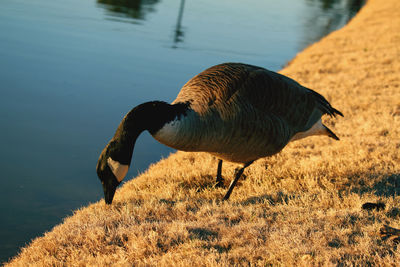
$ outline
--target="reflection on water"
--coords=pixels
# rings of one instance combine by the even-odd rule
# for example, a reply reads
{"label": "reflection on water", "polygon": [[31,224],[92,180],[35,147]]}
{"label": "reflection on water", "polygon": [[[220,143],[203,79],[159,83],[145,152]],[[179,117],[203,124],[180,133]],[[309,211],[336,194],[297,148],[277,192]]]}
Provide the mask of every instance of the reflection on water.
{"label": "reflection on water", "polygon": [[97,0],[98,4],[109,11],[111,15],[118,16],[118,17],[123,16],[141,20],[145,19],[147,13],[154,12],[154,5],[160,1],[158,0]]}
{"label": "reflection on water", "polygon": [[185,0],[181,0],[181,2],[179,10],[177,22],[175,30],[174,39],[174,45],[171,47],[176,48],[178,48],[177,44],[181,42],[183,42],[184,32],[182,28],[182,20],[184,8],[185,2]]}
{"label": "reflection on water", "polygon": [[[322,38],[322,37],[346,24],[360,9],[365,2],[365,0],[304,0],[308,6],[306,14],[304,14],[303,27],[304,34],[299,42],[299,49],[302,49],[308,45]],[[98,0],[96,1],[111,13],[109,15],[118,17],[123,16],[141,20],[145,19],[146,13],[154,12],[155,8],[154,5],[160,2],[158,0]],[[179,48],[178,43],[184,42],[184,33],[182,23],[183,11],[184,13],[185,0],[181,0],[178,12],[178,16],[176,26],[173,35],[173,43],[172,48]]]}
{"label": "reflection on water", "polygon": [[360,8],[363,4],[364,0],[349,0],[345,1],[341,0],[307,0],[307,2],[321,2],[321,6],[323,10],[333,9],[335,5],[341,5],[344,7],[344,11],[346,11],[346,10],[351,14],[355,14]]}
{"label": "reflection on water", "polygon": [[[2,176],[0,180],[0,262],[16,254],[19,247],[51,228],[78,207],[101,199],[103,193],[95,171],[98,155],[115,130],[124,114],[131,108],[146,101],[155,100],[172,101],[183,84],[195,74],[212,65],[229,61],[243,62],[278,70],[303,47],[346,23],[363,2],[359,0],[283,0],[277,1],[247,0],[187,0],[99,0],[95,1],[1,0],[0,5],[0,114],[8,114],[0,117],[0,148],[0,165]],[[138,139],[128,177],[132,177],[145,170],[153,162],[167,156],[172,150],[158,143],[144,132]]]}
{"label": "reflection on water", "polygon": [[305,0],[311,9],[306,15],[303,26],[303,37],[298,47],[301,49],[317,41],[329,33],[343,26],[357,13],[365,2],[365,0]]}

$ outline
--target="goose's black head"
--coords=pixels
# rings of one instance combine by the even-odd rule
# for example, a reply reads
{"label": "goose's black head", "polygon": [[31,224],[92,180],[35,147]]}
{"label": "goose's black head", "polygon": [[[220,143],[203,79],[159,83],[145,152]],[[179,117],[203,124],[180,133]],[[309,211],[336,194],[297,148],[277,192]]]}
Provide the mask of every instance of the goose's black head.
{"label": "goose's black head", "polygon": [[110,144],[106,146],[106,147],[101,154],[98,161],[96,168],[97,174],[102,184],[106,204],[111,204],[114,197],[114,196],[116,189],[120,183],[116,177],[111,169],[111,167],[107,161],[108,158],[111,158],[109,151],[109,148]]}

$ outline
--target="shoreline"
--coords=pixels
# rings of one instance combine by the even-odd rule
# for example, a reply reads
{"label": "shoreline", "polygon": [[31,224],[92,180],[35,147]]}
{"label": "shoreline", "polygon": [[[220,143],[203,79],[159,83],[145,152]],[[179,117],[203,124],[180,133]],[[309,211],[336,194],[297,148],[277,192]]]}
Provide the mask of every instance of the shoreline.
{"label": "shoreline", "polygon": [[[103,199],[77,211],[43,236],[35,239],[9,262],[9,266],[40,265],[183,265],[239,265],[251,263],[255,265],[300,263],[304,265],[333,264],[394,264],[400,260],[400,254],[391,242],[383,242],[378,234],[383,222],[399,229],[400,190],[397,185],[400,180],[400,2],[396,0],[369,0],[353,19],[345,26],[304,49],[280,72],[325,96],[329,102],[346,116],[332,120],[324,116],[323,121],[342,139],[338,142],[321,137],[312,137],[290,144],[278,155],[256,161],[245,173],[248,178],[239,182],[228,204],[219,202],[226,189],[212,189],[218,159],[204,153],[177,152],[153,165],[143,174],[123,185],[118,191],[112,207],[105,207]],[[363,202],[385,202],[386,210],[367,212],[361,209]],[[229,183],[236,165],[226,162],[223,170],[224,182]]]}

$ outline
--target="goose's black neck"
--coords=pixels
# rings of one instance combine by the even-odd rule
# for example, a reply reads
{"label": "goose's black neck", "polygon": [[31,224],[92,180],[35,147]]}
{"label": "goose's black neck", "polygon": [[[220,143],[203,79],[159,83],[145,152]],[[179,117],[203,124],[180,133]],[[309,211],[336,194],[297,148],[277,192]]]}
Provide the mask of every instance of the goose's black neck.
{"label": "goose's black neck", "polygon": [[128,133],[126,134],[135,135],[147,129],[152,134],[156,132],[160,129],[167,123],[173,120],[177,117],[185,116],[188,109],[189,103],[179,103],[171,105],[165,102],[159,101],[151,101],[139,105],[134,108],[129,112],[127,114],[123,120],[120,125],[123,124],[123,129]]}
{"label": "goose's black neck", "polygon": [[127,113],[119,125],[113,138],[109,144],[109,156],[123,164],[129,165],[132,157],[135,142],[138,137],[144,130],[148,130],[153,135],[167,123],[173,120],[177,117],[185,116],[189,105],[188,103],[178,103],[173,105],[160,101],[153,101],[140,104]]}

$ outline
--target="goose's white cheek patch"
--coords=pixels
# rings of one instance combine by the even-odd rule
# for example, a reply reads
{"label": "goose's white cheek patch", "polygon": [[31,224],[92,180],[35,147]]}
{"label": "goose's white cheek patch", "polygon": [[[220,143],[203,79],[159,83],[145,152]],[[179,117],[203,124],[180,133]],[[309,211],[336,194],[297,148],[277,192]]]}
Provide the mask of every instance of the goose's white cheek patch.
{"label": "goose's white cheek patch", "polygon": [[107,160],[107,163],[114,175],[120,183],[123,179],[124,179],[128,171],[129,167],[129,165],[125,165],[118,162],[119,161],[114,161],[110,156]]}

